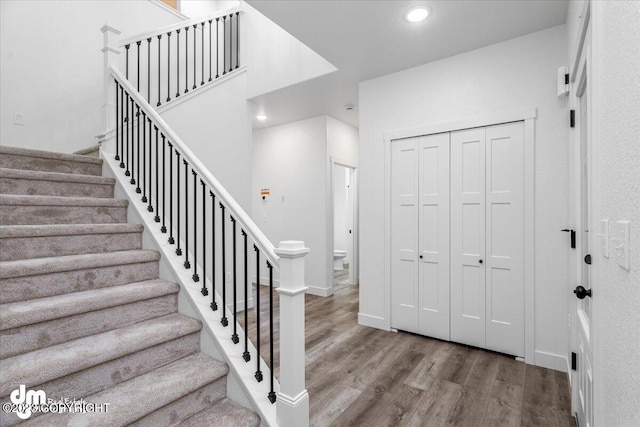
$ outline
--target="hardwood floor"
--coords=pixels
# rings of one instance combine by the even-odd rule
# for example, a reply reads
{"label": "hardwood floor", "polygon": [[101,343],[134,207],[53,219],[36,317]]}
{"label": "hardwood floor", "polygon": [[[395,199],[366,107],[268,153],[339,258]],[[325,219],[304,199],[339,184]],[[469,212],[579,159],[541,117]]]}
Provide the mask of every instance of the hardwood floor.
{"label": "hardwood floor", "polygon": [[[560,427],[576,425],[570,414],[569,384],[564,373],[524,364],[504,355],[402,332],[393,333],[357,325],[358,287],[351,286],[338,291],[333,296],[325,298],[306,295],[306,383],[310,398],[311,426],[529,426]],[[260,286],[261,353],[269,364],[268,335],[268,287]],[[274,358],[278,375],[278,315],[274,319]],[[249,335],[255,344],[255,328],[256,307],[249,314]],[[278,295],[274,291],[274,308],[277,313]],[[239,320],[243,323],[243,315],[238,313]]]}

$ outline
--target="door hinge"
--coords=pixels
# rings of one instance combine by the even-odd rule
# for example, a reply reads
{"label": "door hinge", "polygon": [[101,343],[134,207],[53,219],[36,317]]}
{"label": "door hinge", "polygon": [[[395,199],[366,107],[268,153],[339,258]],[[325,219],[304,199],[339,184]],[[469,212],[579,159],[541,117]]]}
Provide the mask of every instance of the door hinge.
{"label": "door hinge", "polygon": [[571,355],[571,369],[575,371],[576,369],[577,371],[577,354],[574,352],[572,352]]}
{"label": "door hinge", "polygon": [[570,127],[573,128],[575,127],[575,110],[570,110]]}
{"label": "door hinge", "polygon": [[570,239],[571,247],[572,249],[576,249],[576,232],[575,230],[565,229],[561,230],[561,231],[570,233]]}
{"label": "door hinge", "polygon": [[565,85],[568,85],[569,84],[569,80],[570,76],[567,72],[567,74],[565,74]]}

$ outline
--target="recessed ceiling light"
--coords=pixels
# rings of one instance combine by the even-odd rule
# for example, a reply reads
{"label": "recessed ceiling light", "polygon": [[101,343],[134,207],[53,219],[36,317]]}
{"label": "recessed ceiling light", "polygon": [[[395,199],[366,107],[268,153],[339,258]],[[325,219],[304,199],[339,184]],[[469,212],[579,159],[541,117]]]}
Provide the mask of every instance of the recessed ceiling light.
{"label": "recessed ceiling light", "polygon": [[420,6],[412,9],[408,11],[405,15],[406,20],[411,23],[415,23],[420,22],[424,20],[428,17],[430,12],[429,8],[424,6]]}
{"label": "recessed ceiling light", "polygon": [[260,115],[256,115],[256,119],[262,121],[266,120],[267,118],[267,116],[263,114],[258,114]]}

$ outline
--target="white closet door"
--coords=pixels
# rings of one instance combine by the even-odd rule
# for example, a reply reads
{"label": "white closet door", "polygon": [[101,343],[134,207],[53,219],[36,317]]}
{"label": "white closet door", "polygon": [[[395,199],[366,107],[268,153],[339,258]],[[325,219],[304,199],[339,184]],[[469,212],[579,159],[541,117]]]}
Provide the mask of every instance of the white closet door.
{"label": "white closet door", "polygon": [[444,133],[419,138],[419,234],[420,238],[419,245],[419,333],[444,340],[450,340],[449,327],[449,147],[450,133]]}
{"label": "white closet door", "polygon": [[451,308],[451,340],[479,347],[485,347],[485,199],[485,128],[451,132],[451,284],[450,288]]}
{"label": "white closet door", "polygon": [[524,178],[524,131],[523,122],[486,127],[486,257],[485,261],[486,277],[486,348],[517,356],[524,356],[524,209],[523,200]]}
{"label": "white closet door", "polygon": [[391,327],[399,329],[418,333],[418,234],[419,230],[418,209],[419,198],[418,185],[419,167],[418,144],[419,137],[392,142],[391,175],[391,238],[392,261],[391,270]]}

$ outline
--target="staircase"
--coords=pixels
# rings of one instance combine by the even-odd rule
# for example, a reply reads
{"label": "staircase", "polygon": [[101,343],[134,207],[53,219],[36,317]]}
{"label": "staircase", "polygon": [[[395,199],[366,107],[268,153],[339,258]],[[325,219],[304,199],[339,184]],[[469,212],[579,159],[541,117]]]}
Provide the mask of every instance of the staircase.
{"label": "staircase", "polygon": [[[256,426],[260,424],[259,416],[225,398],[228,366],[200,353],[200,321],[177,313],[177,296],[180,286],[159,279],[159,252],[142,249],[142,225],[127,224],[127,201],[113,199],[115,179],[102,177],[102,159],[0,146],[0,402],[11,402],[9,394],[23,384],[27,390],[44,390],[48,399],[81,399],[98,405],[108,403],[107,409],[93,413],[42,414],[34,412],[26,421],[26,425],[177,425]],[[16,414],[1,412],[0,425],[13,425],[23,422]]]}

